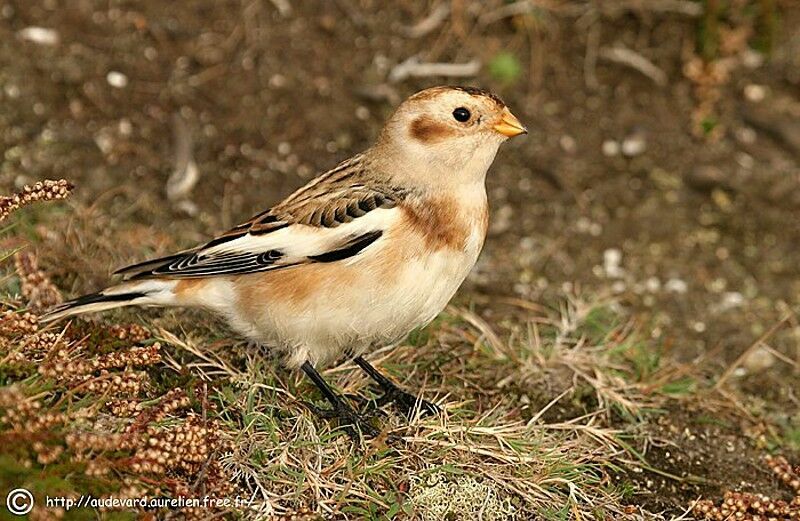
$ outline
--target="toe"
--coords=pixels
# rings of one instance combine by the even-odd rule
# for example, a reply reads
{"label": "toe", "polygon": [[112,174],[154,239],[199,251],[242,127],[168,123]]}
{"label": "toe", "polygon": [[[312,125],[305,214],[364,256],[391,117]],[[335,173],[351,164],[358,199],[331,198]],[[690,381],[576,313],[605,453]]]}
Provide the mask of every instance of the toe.
{"label": "toe", "polygon": [[395,398],[395,402],[398,407],[407,417],[412,418],[418,408],[421,416],[436,415],[440,412],[440,408],[434,404],[426,400],[418,398],[408,393],[403,393],[403,394]]}

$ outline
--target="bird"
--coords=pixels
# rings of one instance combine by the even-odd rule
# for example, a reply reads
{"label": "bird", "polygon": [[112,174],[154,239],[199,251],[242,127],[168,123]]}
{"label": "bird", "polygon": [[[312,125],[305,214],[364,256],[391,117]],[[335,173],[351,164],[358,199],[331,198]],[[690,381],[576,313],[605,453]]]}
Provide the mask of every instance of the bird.
{"label": "bird", "polygon": [[347,355],[383,389],[380,403],[392,402],[404,412],[438,413],[439,407],[404,390],[363,358],[372,350],[397,343],[414,330],[431,322],[447,305],[474,266],[483,247],[488,225],[487,173],[503,141],[528,132],[497,94],[474,87],[438,86],[421,90],[401,103],[387,121],[371,147],[319,175],[274,206],[197,247],[116,270],[122,281],[101,291],[66,301],[42,317],[45,322],[127,306],[142,306],[202,308],[222,316],[236,332],[250,340],[278,351],[286,368],[302,370],[329,404],[330,409],[313,408],[322,417],[333,418],[352,435],[376,436],[381,433],[320,375],[317,369]]}

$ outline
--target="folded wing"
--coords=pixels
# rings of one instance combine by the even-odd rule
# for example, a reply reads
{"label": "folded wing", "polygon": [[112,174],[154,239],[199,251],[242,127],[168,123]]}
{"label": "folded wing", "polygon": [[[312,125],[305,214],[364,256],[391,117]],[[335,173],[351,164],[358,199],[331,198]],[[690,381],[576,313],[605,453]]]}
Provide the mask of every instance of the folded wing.
{"label": "folded wing", "polygon": [[367,187],[361,184],[343,183],[339,186],[320,186],[316,183],[298,191],[281,204],[228,231],[201,247],[130,266],[117,271],[127,280],[147,278],[198,278],[253,273],[275,270],[312,262],[333,262],[344,261],[357,255],[381,238],[385,231],[399,217],[400,211],[397,207],[403,196],[402,192],[386,187]]}

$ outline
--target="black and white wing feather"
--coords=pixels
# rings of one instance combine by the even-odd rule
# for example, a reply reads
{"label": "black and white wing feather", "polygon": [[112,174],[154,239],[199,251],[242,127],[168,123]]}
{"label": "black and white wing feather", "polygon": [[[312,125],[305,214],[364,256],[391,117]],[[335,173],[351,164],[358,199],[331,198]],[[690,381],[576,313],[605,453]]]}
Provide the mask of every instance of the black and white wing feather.
{"label": "black and white wing feather", "polygon": [[219,236],[201,247],[126,267],[116,272],[128,280],[147,278],[198,278],[264,272],[314,262],[330,262],[343,261],[356,255],[381,238],[384,232],[399,215],[398,205],[405,195],[402,191],[386,186],[367,186],[351,171],[360,165],[356,158],[344,163],[349,168],[338,167],[313,181],[293,194],[283,202]]}

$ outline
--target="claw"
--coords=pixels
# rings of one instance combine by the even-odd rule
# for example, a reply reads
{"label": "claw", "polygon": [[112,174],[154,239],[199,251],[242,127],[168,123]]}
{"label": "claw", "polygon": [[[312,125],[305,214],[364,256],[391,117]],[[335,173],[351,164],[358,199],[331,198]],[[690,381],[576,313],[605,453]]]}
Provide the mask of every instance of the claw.
{"label": "claw", "polygon": [[382,374],[365,360],[359,356],[354,359],[355,363],[362,369],[384,390],[384,394],[374,401],[380,407],[388,403],[393,403],[409,418],[413,417],[414,411],[419,408],[421,416],[430,415],[435,415],[440,413],[440,408],[434,404],[404,391],[398,387],[388,378]]}
{"label": "claw", "polygon": [[322,408],[308,402],[300,402],[317,416],[328,421],[335,420],[340,427],[355,441],[360,441],[361,435],[373,438],[379,436],[381,431],[375,427],[370,423],[368,418],[363,417],[350,407],[346,405],[329,409]]}
{"label": "claw", "polygon": [[418,409],[421,417],[429,415],[434,416],[439,414],[441,410],[438,406],[428,401],[398,389],[391,393],[387,393],[383,396],[390,402],[394,403],[399,410],[404,413],[407,418],[412,418]]}

